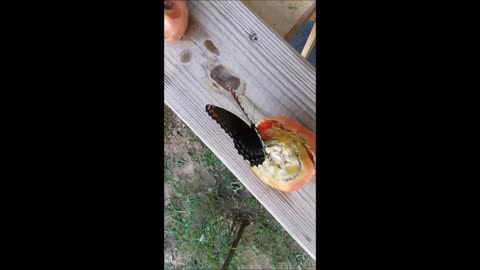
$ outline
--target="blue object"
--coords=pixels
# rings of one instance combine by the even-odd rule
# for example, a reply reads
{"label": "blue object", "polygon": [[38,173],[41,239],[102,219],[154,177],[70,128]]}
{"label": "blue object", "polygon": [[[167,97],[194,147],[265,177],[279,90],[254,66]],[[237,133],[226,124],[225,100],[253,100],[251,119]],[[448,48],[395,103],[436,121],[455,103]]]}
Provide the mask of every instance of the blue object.
{"label": "blue object", "polygon": [[[291,45],[300,53],[301,53],[304,47],[306,42],[315,22],[309,21],[307,21],[301,30],[294,36],[290,42],[290,46]],[[307,60],[315,66],[316,66],[316,42]]]}

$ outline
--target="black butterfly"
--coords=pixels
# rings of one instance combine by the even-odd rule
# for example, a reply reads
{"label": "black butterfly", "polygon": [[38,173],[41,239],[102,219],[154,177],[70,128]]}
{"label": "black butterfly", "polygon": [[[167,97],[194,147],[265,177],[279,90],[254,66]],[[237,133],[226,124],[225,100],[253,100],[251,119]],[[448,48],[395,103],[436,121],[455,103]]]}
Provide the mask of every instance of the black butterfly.
{"label": "black butterfly", "polygon": [[[208,104],[206,107],[206,111],[230,136],[234,140],[234,145],[238,152],[245,160],[249,161],[251,166],[257,166],[262,164],[265,160],[265,146],[254,124],[253,123],[249,126],[240,118],[232,113],[222,108]],[[236,99],[238,103],[237,97]]]}

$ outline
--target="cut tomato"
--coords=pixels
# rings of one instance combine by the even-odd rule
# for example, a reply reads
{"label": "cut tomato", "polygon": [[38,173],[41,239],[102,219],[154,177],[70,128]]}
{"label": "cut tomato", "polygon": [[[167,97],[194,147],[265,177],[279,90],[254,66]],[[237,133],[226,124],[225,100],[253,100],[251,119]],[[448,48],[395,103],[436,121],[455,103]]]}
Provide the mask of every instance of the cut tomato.
{"label": "cut tomato", "polygon": [[181,39],[184,35],[188,25],[188,18],[189,14],[187,5],[185,0],[164,0],[164,41],[175,41]]}
{"label": "cut tomato", "polygon": [[316,169],[315,170],[316,163],[315,159],[316,151],[316,137],[314,133],[295,120],[280,116],[274,116],[262,120],[257,124],[257,128],[266,147],[267,156],[266,160],[263,164],[252,168],[256,175],[264,182],[272,187],[280,190],[289,192],[298,190],[309,182],[315,177]]}

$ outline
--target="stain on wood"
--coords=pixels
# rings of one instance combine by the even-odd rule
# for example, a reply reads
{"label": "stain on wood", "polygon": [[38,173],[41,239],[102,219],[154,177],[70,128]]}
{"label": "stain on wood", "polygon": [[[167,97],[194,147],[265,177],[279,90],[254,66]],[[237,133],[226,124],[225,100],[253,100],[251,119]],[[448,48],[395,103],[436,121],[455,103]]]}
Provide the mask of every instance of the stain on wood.
{"label": "stain on wood", "polygon": [[240,85],[240,79],[234,76],[222,65],[218,65],[211,71],[210,76],[210,77],[226,90],[228,91],[232,91],[237,90]]}
{"label": "stain on wood", "polygon": [[211,40],[205,40],[203,44],[210,52],[218,56],[220,55],[220,51],[218,49]]}
{"label": "stain on wood", "polygon": [[183,51],[180,56],[180,61],[183,63],[187,63],[191,61],[191,52],[188,50],[184,51]]}

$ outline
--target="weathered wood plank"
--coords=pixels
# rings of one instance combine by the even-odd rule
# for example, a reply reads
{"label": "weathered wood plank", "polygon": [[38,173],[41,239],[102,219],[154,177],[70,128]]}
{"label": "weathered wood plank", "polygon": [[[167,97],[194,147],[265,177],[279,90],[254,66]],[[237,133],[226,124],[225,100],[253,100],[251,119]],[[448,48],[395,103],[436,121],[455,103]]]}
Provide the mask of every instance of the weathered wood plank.
{"label": "weathered wood plank", "polygon": [[254,174],[248,164],[236,151],[230,138],[205,112],[205,104],[212,104],[220,106],[241,116],[241,112],[229,94],[210,77],[212,69],[221,65],[241,81],[236,91],[244,96],[244,105],[251,118],[255,122],[266,116],[275,115],[283,115],[297,120],[312,130],[316,131],[315,119],[316,115],[315,98],[316,69],[284,41],[282,37],[272,31],[244,5],[238,1],[189,1],[190,25],[184,40],[173,43],[165,43],[165,102],[198,136],[217,156],[307,252],[315,259],[316,244],[315,191],[316,181],[314,180],[302,189],[292,193],[284,193],[271,188],[259,180]]}

